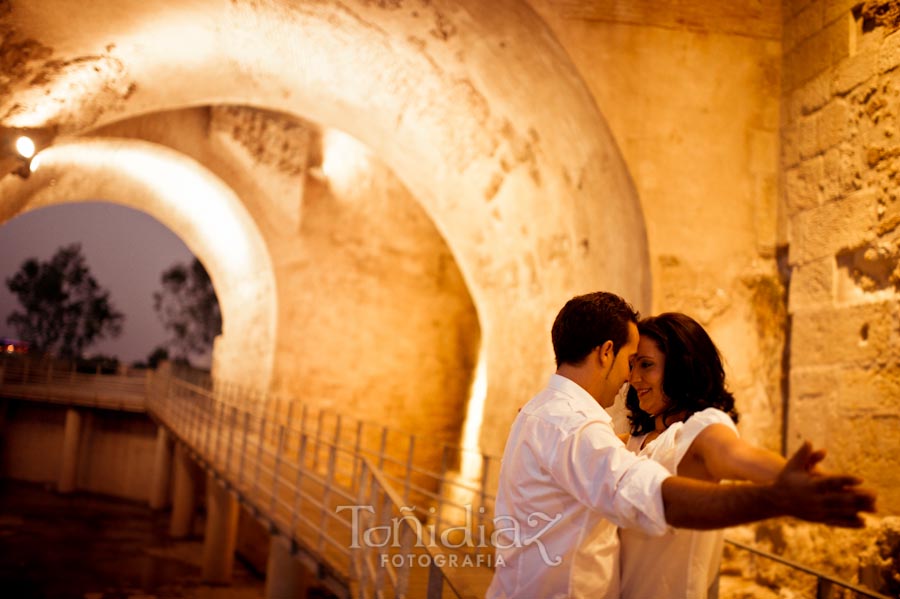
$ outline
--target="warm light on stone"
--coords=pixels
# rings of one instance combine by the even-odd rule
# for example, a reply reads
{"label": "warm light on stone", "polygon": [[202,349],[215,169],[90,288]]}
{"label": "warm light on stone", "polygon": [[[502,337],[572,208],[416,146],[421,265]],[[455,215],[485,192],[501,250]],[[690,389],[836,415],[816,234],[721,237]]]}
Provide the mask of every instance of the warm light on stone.
{"label": "warm light on stone", "polygon": [[[431,2],[247,2],[130,0],[84,2],[76,12],[63,0],[0,2],[0,55],[6,68],[0,87],[0,126],[59,129],[57,143],[32,158],[33,176],[0,178],[0,222],[53,203],[102,198],[149,212],[183,238],[211,272],[226,326],[213,354],[216,374],[325,408],[373,417],[422,436],[500,453],[516,411],[554,371],[549,329],[558,308],[572,295],[602,288],[621,293],[645,314],[676,309],[698,318],[722,351],[744,438],[775,450],[793,450],[805,437],[829,450],[825,467],[859,473],[879,494],[880,517],[900,513],[900,391],[900,308],[900,197],[896,191],[900,137],[895,124],[900,83],[896,12],[891,3],[814,0],[802,2],[600,2],[584,0],[435,0]],[[844,577],[875,576],[858,562],[875,533],[791,528],[778,522],[759,535],[808,554],[804,562],[834,563]],[[477,480],[482,465],[462,462],[460,477]],[[773,587],[793,582],[764,572],[758,576]],[[9,172],[23,162],[10,153]]]}

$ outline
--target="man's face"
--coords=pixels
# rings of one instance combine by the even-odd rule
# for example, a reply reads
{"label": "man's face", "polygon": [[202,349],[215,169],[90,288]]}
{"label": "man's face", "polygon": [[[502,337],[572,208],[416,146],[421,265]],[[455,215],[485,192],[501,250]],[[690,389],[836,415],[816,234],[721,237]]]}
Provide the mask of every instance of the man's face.
{"label": "man's face", "polygon": [[639,340],[638,328],[634,322],[628,322],[629,334],[627,343],[618,350],[610,368],[606,373],[603,389],[599,402],[602,407],[607,408],[612,406],[619,391],[628,380],[630,375],[630,364],[636,356]]}

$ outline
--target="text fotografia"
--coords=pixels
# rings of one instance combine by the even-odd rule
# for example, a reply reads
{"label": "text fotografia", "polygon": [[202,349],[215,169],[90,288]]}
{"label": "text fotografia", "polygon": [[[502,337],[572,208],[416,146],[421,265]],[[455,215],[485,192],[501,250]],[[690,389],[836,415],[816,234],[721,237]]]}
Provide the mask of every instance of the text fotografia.
{"label": "text fotografia", "polygon": [[[510,516],[499,515],[492,518],[493,530],[488,536],[485,524],[473,526],[472,505],[465,506],[465,522],[458,526],[447,527],[439,532],[434,523],[423,524],[414,514],[416,507],[400,507],[401,516],[391,518],[388,523],[377,526],[368,526],[377,511],[370,505],[343,505],[335,507],[337,513],[349,510],[351,514],[351,549],[372,548],[383,549],[387,548],[408,549],[412,546],[430,549],[427,553],[417,554],[389,553],[385,551],[380,556],[382,568],[389,563],[395,567],[429,566],[433,564],[439,567],[505,567],[504,553],[532,546],[537,548],[545,564],[555,566],[562,562],[561,555],[550,556],[540,537],[561,519],[560,513],[553,517],[541,512],[530,514],[526,519],[529,529],[523,532],[521,522]],[[405,525],[411,529],[415,541],[404,547],[402,534]],[[474,554],[443,553],[442,550],[459,550],[476,549]],[[479,508],[479,514],[484,515],[484,508]],[[479,553],[477,549],[486,549],[485,553]]]}

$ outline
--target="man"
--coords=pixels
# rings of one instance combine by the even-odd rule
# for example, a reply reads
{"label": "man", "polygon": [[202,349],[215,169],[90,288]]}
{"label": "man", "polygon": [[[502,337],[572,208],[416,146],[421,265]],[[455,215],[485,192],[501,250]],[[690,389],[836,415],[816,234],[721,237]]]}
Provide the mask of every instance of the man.
{"label": "man", "polygon": [[587,597],[619,597],[618,541],[615,527],[633,527],[655,535],[663,534],[669,526],[700,529],[720,528],[785,515],[841,526],[862,527],[860,511],[874,511],[874,495],[858,487],[860,480],[849,476],[832,476],[812,472],[825,453],[805,444],[790,459],[776,482],[770,485],[718,485],[672,475],[660,465],[630,453],[615,434],[607,411],[629,376],[630,364],[638,345],[637,313],[624,300],[610,293],[599,292],[573,298],[562,308],[551,329],[557,369],[546,388],[521,409],[511,429],[503,457],[495,510],[497,568],[487,594],[489,599]]}

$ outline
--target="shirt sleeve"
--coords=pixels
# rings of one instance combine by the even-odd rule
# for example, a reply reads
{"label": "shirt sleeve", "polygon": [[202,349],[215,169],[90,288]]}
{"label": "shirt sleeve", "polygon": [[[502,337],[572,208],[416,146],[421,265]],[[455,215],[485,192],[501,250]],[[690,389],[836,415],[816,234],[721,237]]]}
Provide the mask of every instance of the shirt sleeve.
{"label": "shirt sleeve", "polygon": [[690,416],[680,429],[676,432],[675,449],[675,458],[674,462],[676,469],[684,456],[690,448],[697,436],[707,427],[713,424],[722,424],[728,427],[738,434],[737,427],[728,414],[716,408],[707,408]]}
{"label": "shirt sleeve", "polygon": [[637,456],[627,449],[608,424],[596,421],[584,425],[562,440],[554,458],[551,470],[557,483],[581,503],[598,512],[618,527],[637,528],[650,535],[662,535],[668,530],[661,493],[661,483],[671,475],[663,466],[646,458]]}

